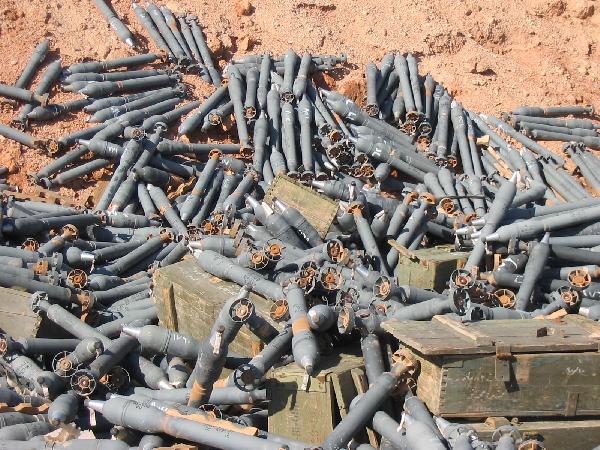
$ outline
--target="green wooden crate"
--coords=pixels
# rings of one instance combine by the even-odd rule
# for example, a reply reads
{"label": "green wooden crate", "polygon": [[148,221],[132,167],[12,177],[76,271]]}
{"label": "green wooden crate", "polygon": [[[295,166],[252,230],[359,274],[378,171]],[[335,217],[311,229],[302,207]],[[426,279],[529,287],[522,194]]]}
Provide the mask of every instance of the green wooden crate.
{"label": "green wooden crate", "polygon": [[60,338],[69,336],[70,335],[45,317],[45,315],[40,316],[32,311],[30,306],[31,302],[31,294],[22,290],[6,288],[0,287],[0,332],[5,333],[15,338],[38,337],[45,337]]}
{"label": "green wooden crate", "polygon": [[433,414],[450,418],[483,418],[492,416],[525,417],[561,416],[567,417],[600,415],[600,384],[597,377],[600,372],[600,324],[576,315],[569,315],[560,320],[495,320],[467,323],[456,322],[446,316],[437,316],[430,322],[403,321],[391,320],[383,323],[383,327],[414,354],[421,364],[417,382],[417,394],[427,405]]}
{"label": "green wooden crate", "polygon": [[[201,340],[207,337],[224,303],[239,292],[240,287],[235,283],[224,281],[207,273],[200,268],[193,258],[159,269],[154,275],[153,300],[157,307],[159,320],[163,326],[172,329]],[[246,327],[242,327],[233,342],[229,347],[232,352],[247,356],[252,356],[260,351],[261,341]],[[282,329],[282,324],[276,323],[270,319],[269,312],[272,302],[251,292],[250,299],[253,303],[257,312],[277,328]]]}
{"label": "green wooden crate", "polygon": [[469,252],[455,252],[452,245],[446,245],[412,251],[400,246],[394,241],[389,242],[400,252],[399,261],[396,270],[396,276],[399,285],[410,285],[425,289],[431,289],[441,293],[446,288],[448,280],[451,273],[458,268],[462,267],[468,258]]}
{"label": "green wooden crate", "polygon": [[[350,403],[357,394],[365,392],[368,386],[365,374],[362,355],[349,353],[352,349],[344,349],[322,357],[318,367],[319,371],[310,379],[305,391],[302,388],[305,371],[296,364],[291,364],[274,369],[270,372],[267,387],[269,406],[268,428],[270,432],[315,445],[321,444],[337,424],[348,413]],[[369,431],[367,436],[359,436],[357,440],[377,446],[377,442],[373,432]]]}
{"label": "green wooden crate", "polygon": [[600,417],[595,417],[588,419],[574,419],[570,420],[558,419],[536,420],[521,420],[509,422],[506,418],[490,418],[484,422],[466,423],[478,433],[480,439],[490,441],[494,430],[499,426],[511,423],[518,429],[524,440],[537,438],[542,441],[547,450],[593,450],[600,442]]}

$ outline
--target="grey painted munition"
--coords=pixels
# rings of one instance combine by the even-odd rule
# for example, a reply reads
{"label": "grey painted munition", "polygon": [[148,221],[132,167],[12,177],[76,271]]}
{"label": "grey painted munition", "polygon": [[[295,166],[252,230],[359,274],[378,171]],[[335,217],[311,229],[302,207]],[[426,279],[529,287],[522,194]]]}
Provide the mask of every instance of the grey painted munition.
{"label": "grey painted munition", "polygon": [[3,97],[21,101],[32,104],[45,106],[48,101],[48,94],[38,95],[28,90],[21,88],[4,84],[0,84],[0,96]]}
{"label": "grey painted munition", "polygon": [[283,151],[287,165],[288,172],[296,172],[299,165],[296,144],[296,130],[295,132],[296,115],[294,108],[290,102],[283,102],[281,109],[281,135]]}
{"label": "grey painted munition", "polygon": [[[86,406],[101,413],[113,423],[148,432],[161,432],[186,440],[226,450],[238,450],[242,447],[251,450],[281,450],[281,444],[254,436],[243,434],[244,427],[240,427],[240,432],[230,431],[223,433],[223,429],[219,427],[219,420],[207,418],[204,422],[191,421],[168,414],[168,410],[161,409],[145,404],[119,397],[114,397],[106,401],[92,400],[86,401]],[[300,446],[293,449],[299,450]]]}
{"label": "grey painted munition", "polygon": [[148,33],[156,44],[160,49],[168,54],[172,57],[174,56],[169,47],[160,33],[157,29],[151,17],[145,9],[138,4],[132,1],[132,8],[141,23],[143,27]]}
{"label": "grey painted munition", "polygon": [[297,74],[295,79],[294,79],[292,91],[295,98],[297,99],[301,99],[306,91],[306,87],[310,69],[312,62],[312,56],[308,53],[304,53],[300,61]]}
{"label": "grey painted munition", "polygon": [[575,105],[573,106],[555,106],[545,107],[523,106],[512,111],[512,114],[543,117],[561,117],[571,115],[594,115],[594,107],[590,105],[585,106],[581,105]]}
{"label": "grey painted munition", "polygon": [[69,391],[63,394],[62,394],[53,401],[48,410],[48,418],[50,422],[55,425],[64,425],[73,422],[76,418],[82,402],[80,395],[79,397],[75,391]]}
{"label": "grey painted munition", "polygon": [[[71,386],[78,395],[83,396],[88,396],[95,392],[103,377],[107,384],[112,382],[110,377],[105,377],[108,373],[132,351],[138,346],[137,340],[127,335],[122,335],[119,338],[112,340],[103,353],[95,359],[84,369],[80,369],[73,373],[70,379]],[[119,382],[124,382],[117,376],[113,378]]]}
{"label": "grey painted munition", "polygon": [[297,97],[302,99],[298,103],[298,107],[297,111],[298,117],[298,121],[300,125],[300,146],[302,166],[305,172],[310,172],[312,178],[314,170],[312,143],[313,137],[312,127],[314,110],[313,112],[312,104],[306,95],[299,97]]}
{"label": "grey painted munition", "polygon": [[288,103],[293,103],[296,99],[293,92],[293,85],[295,77],[296,71],[296,67],[298,64],[299,59],[297,54],[290,48],[286,53],[284,59],[284,70],[283,81],[281,85],[280,92],[281,98],[283,102]]}
{"label": "grey painted munition", "polygon": [[377,66],[371,62],[365,66],[365,75],[367,91],[367,97],[366,104],[365,108],[370,117],[376,117],[379,113],[379,106],[377,100],[377,81],[378,71]]}
{"label": "grey painted munition", "polygon": [[373,416],[391,393],[395,390],[403,377],[418,367],[418,363],[404,357],[392,367],[389,372],[385,372],[378,377],[362,397],[356,406],[354,406],[329,435],[321,446],[325,450],[340,450],[345,448],[357,431],[370,421]]}
{"label": "grey painted munition", "polygon": [[469,270],[479,265],[484,254],[485,250],[485,243],[490,235],[496,231],[509,206],[512,202],[516,193],[517,172],[510,179],[504,182],[497,193],[494,201],[490,206],[488,214],[485,216],[486,222],[484,226],[479,232],[478,240],[465,265],[465,270]]}
{"label": "grey painted munition", "polygon": [[[34,95],[41,98],[45,96],[47,98],[51,89],[60,77],[62,66],[62,59],[58,59],[48,65],[41,77],[34,91]],[[27,116],[33,109],[35,105],[31,104],[24,105],[19,112],[17,117],[10,122],[23,130],[27,127]],[[47,102],[40,105],[43,107],[47,106]]]}
{"label": "grey painted munition", "polygon": [[148,64],[160,59],[160,55],[150,53],[145,54],[140,54],[132,56],[101,61],[91,61],[72,65],[67,67],[63,70],[63,74],[66,76],[76,73],[93,72],[101,72],[118,68],[128,68]]}
{"label": "grey painted munition", "polygon": [[548,257],[550,253],[550,247],[548,244],[550,234],[546,233],[542,239],[536,244],[535,244],[530,252],[523,276],[523,281],[516,295],[516,301],[515,308],[519,310],[526,311],[530,302],[530,298],[535,289],[536,284],[538,280],[542,275]]}
{"label": "grey painted munition", "polygon": [[14,84],[15,87],[24,89],[29,87],[38,69],[44,61],[48,53],[50,42],[46,37],[43,41],[38,44],[32,53],[18,80]]}
{"label": "grey painted munition", "polygon": [[595,221],[600,217],[600,206],[596,205],[594,206],[584,207],[556,214],[546,216],[536,217],[523,221],[501,226],[496,232],[487,236],[486,240],[490,242],[506,242],[512,238],[532,238],[538,236],[545,231],[552,231],[564,228]]}
{"label": "grey painted munition", "polygon": [[237,386],[244,391],[251,391],[259,386],[269,369],[285,355],[290,354],[293,336],[291,325],[288,325],[280,332],[253,358],[246,364],[240,365],[229,377],[229,383]]}
{"label": "grey painted munition", "polygon": [[417,61],[415,57],[410,52],[406,58],[407,65],[409,70],[409,73],[411,88],[416,109],[419,115],[423,115],[424,111],[422,100],[418,70]]}
{"label": "grey painted munition", "polygon": [[127,44],[128,46],[133,47],[135,46],[135,42],[133,36],[129,30],[121,20],[117,16],[110,6],[106,4],[105,0],[93,0],[93,2],[108,22],[111,27],[115,32],[121,41]]}
{"label": "grey painted munition", "polygon": [[252,69],[247,72],[246,77],[246,86],[244,104],[243,111],[244,109],[244,117],[249,120],[254,119],[257,113],[256,102],[256,97],[258,84],[258,80],[259,74],[258,69]]}
{"label": "grey painted munition", "polygon": [[314,247],[323,243],[323,241],[317,231],[298,210],[286,204],[282,201],[276,198],[273,198],[273,204],[276,209],[282,216],[286,222],[296,229],[302,238],[312,247]]}
{"label": "grey painted munition", "polygon": [[292,350],[296,363],[305,370],[308,375],[312,374],[318,362],[319,354],[316,339],[310,328],[307,316],[307,308],[303,290],[297,284],[293,282],[287,287],[286,294],[292,327],[293,334],[292,343]]}
{"label": "grey painted munition", "polygon": [[146,11],[147,11],[170,50],[179,64],[185,64],[189,62],[189,60],[166,21],[164,16],[160,9],[155,5],[149,2],[146,7]]}
{"label": "grey painted munition", "polygon": [[218,87],[221,83],[221,74],[214,65],[211,54],[199,24],[198,19],[195,15],[188,14],[187,20],[191,28],[192,33],[200,53],[202,60],[207,69],[213,84]]}
{"label": "grey painted munition", "polygon": [[191,61],[193,57],[189,48],[183,36],[178,27],[178,22],[173,14],[167,6],[161,4],[160,9],[161,13],[162,13],[166,23],[186,57],[187,61]]}
{"label": "grey painted munition", "polygon": [[251,150],[250,139],[247,127],[247,123],[244,114],[243,96],[244,88],[241,75],[235,71],[231,71],[229,81],[227,87],[228,87],[229,95],[233,104],[234,112],[241,150]]}
{"label": "grey painted munition", "polygon": [[208,338],[199,345],[196,364],[188,382],[191,383],[191,391],[187,405],[191,407],[198,407],[207,403],[210,398],[214,383],[218,380],[225,363],[229,345],[233,340],[244,323],[248,318],[254,314],[254,305],[248,300],[249,290],[242,288],[238,296],[225,302],[213,326]]}
{"label": "grey painted munition", "polygon": [[90,83],[79,92],[85,96],[97,98],[117,93],[153,88],[165,86],[173,84],[180,80],[180,75],[176,74],[170,75],[165,74],[161,75],[157,75],[140,78],[127,79],[117,82],[105,81]]}
{"label": "grey painted munition", "polygon": [[85,98],[83,99],[78,99],[56,104],[49,104],[45,106],[39,106],[35,108],[27,114],[27,119],[31,120],[46,121],[55,119],[69,112],[76,112],[81,110],[92,103],[90,99]]}

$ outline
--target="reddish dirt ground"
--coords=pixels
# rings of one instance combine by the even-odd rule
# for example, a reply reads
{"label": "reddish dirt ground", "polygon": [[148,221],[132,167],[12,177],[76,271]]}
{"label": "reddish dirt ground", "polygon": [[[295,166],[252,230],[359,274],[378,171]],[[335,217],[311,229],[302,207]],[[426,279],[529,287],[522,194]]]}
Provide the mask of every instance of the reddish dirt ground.
{"label": "reddish dirt ground", "polygon": [[[412,52],[419,57],[421,73],[429,72],[469,109],[498,114],[520,105],[592,104],[600,108],[600,3],[595,0],[525,0],[518,2],[500,2],[465,0],[419,2],[415,0],[364,1],[334,0],[251,0],[210,2],[206,0],[164,1],[174,12],[192,12],[200,18],[210,46],[222,66],[231,56],[269,51],[274,54],[282,54],[291,46],[298,52],[327,53],[347,53],[349,64],[334,74],[333,87],[348,92],[361,83],[364,64],[378,60],[388,51]],[[51,39],[52,51],[47,63],[59,57],[67,65],[86,59],[113,58],[135,53],[115,36],[90,0],[0,0],[0,82],[13,84],[37,43],[45,37]],[[51,158],[1,137],[0,164],[10,166],[12,172],[9,181],[27,192],[32,190],[26,181],[26,174],[44,166]],[[55,137],[86,126],[81,113],[53,123],[33,126],[31,132],[41,137]],[[130,0],[112,0],[112,6],[142,44],[142,50],[155,51],[132,11]],[[93,182],[83,181],[59,190],[65,196],[81,202],[91,192]],[[195,86],[194,93],[199,97],[210,93],[213,88],[194,76],[186,76],[185,81]],[[8,124],[18,112],[4,103],[0,109],[0,123]],[[54,90],[52,101],[64,101],[77,96]]]}

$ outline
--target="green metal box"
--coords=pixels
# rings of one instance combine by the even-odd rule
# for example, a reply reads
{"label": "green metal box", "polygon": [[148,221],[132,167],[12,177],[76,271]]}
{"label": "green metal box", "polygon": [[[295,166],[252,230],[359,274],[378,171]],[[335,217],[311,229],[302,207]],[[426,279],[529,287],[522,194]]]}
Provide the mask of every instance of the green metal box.
{"label": "green metal box", "polygon": [[468,258],[469,252],[455,252],[452,245],[446,245],[429,248],[427,249],[411,250],[398,246],[394,241],[390,241],[400,253],[399,260],[396,270],[396,275],[399,285],[410,285],[425,289],[431,289],[437,292],[441,292],[446,289],[448,280],[451,273],[458,268],[462,267]]}
{"label": "green metal box", "polygon": [[390,333],[420,361],[420,369],[417,380],[417,394],[433,414],[449,418],[484,418],[492,416],[520,417],[575,417],[600,415],[600,385],[597,380],[600,369],[600,325],[596,322],[577,315],[567,315],[560,319],[494,320],[464,323],[453,320],[447,316],[435,316],[431,322],[389,320],[383,323],[383,328]]}

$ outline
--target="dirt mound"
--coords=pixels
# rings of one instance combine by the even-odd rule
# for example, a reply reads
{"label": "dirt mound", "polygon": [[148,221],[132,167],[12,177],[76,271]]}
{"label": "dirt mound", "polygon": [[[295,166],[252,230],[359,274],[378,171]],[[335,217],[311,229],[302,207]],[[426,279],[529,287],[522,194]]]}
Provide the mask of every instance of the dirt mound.
{"label": "dirt mound", "polygon": [[[410,51],[419,56],[421,73],[429,72],[468,108],[495,114],[523,104],[536,105],[588,103],[600,107],[600,14],[596,0],[526,0],[516,3],[463,1],[450,4],[445,1],[394,0],[386,2],[367,0],[358,3],[347,0],[297,0],[286,2],[271,0],[232,0],[224,2],[210,2],[206,0],[172,0],[164,2],[174,11],[188,11],[198,15],[211,46],[219,58],[228,58],[248,52],[282,54],[291,46],[298,52],[329,53],[347,53],[349,64],[328,80],[358,99],[363,95],[361,80],[365,63],[378,60],[388,51]],[[91,2],[84,0],[27,1],[0,0],[0,81],[14,84],[35,45],[46,36],[51,40],[53,50],[47,62],[61,57],[66,65],[88,58],[112,58],[135,53],[120,42]],[[50,158],[3,138],[0,164],[14,166],[10,181],[28,190],[25,175],[50,162]],[[135,34],[143,50],[155,50],[133,13],[130,0],[112,0],[113,7]],[[67,120],[33,127],[32,133],[44,137],[56,137],[84,126],[84,115],[76,115]],[[91,186],[83,182],[76,189],[61,189],[62,193],[76,199],[84,199],[89,193]],[[210,93],[213,88],[191,75],[184,80],[193,84],[199,97]],[[0,110],[0,122],[7,125],[18,112],[4,104]],[[64,101],[77,96],[60,92],[52,92],[52,101]]]}

